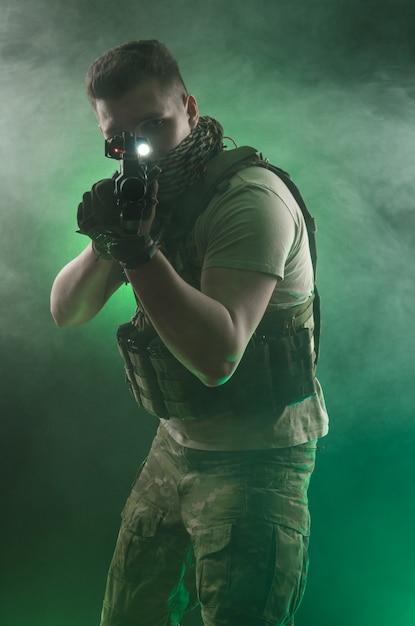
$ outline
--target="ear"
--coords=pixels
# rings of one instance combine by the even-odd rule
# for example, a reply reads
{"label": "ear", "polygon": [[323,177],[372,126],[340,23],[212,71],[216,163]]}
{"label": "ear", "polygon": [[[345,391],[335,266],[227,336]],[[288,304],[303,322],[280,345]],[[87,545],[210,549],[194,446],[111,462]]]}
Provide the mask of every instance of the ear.
{"label": "ear", "polygon": [[199,120],[199,114],[197,102],[194,96],[188,94],[185,104],[189,122],[189,125],[192,131],[197,125]]}

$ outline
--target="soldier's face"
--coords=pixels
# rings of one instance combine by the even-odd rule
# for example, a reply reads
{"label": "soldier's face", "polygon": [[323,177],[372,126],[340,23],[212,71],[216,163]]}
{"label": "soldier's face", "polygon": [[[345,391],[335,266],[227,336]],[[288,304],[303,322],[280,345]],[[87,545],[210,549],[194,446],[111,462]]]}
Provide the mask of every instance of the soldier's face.
{"label": "soldier's face", "polygon": [[164,155],[181,143],[186,136],[196,127],[199,118],[196,100],[193,96],[182,96],[175,90],[167,90],[159,85],[158,80],[152,79],[134,88],[122,97],[115,99],[102,99],[96,100],[95,111],[101,131],[106,139],[119,134],[123,131],[134,132],[140,137],[146,138],[150,145],[151,151],[151,159]]}

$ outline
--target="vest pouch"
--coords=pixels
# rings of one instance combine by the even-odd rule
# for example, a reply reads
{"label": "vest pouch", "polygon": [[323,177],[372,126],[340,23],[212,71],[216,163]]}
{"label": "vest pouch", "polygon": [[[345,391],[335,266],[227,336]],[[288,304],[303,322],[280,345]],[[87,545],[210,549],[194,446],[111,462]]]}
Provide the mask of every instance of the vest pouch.
{"label": "vest pouch", "polygon": [[251,340],[234,374],[225,384],[217,388],[218,393],[228,397],[228,405],[235,414],[243,417],[255,415],[272,415],[277,407],[274,390],[274,386],[270,366],[270,353],[268,343],[256,340]]}
{"label": "vest pouch", "polygon": [[315,359],[313,333],[311,329],[303,327],[290,334],[285,336],[269,338],[271,369],[279,404],[287,406],[298,403],[309,397],[316,395],[315,374]]}
{"label": "vest pouch", "polygon": [[158,336],[150,342],[148,349],[148,355],[157,377],[157,381],[162,394],[169,418],[175,418],[185,420],[196,420],[208,417],[220,411],[215,394],[211,394],[214,390],[207,387],[193,374],[176,359],[164,344]]}
{"label": "vest pouch", "polygon": [[131,322],[119,327],[117,335],[120,352],[124,359],[127,382],[139,406],[162,419],[175,418],[185,420],[198,420],[229,412],[243,416],[267,414],[271,415],[284,406],[295,404],[316,394],[313,331],[303,326],[289,335],[277,336],[270,333],[252,338],[233,376],[224,384],[213,388],[207,387],[178,361],[152,329],[139,330]]}
{"label": "vest pouch", "polygon": [[150,360],[147,348],[148,344],[148,334],[144,332],[138,332],[135,326],[131,323],[127,323],[120,326],[117,331],[117,337],[120,353],[124,361],[126,378],[127,382],[134,397],[139,406],[143,408],[150,413],[160,417],[167,417],[166,407],[159,387],[156,374]]}
{"label": "vest pouch", "polygon": [[160,339],[156,338],[150,344],[148,349],[151,362],[157,374],[158,383],[170,418],[177,418],[187,420],[203,419],[222,413],[232,412],[238,415],[253,415],[265,413],[270,414],[275,410],[276,406],[274,399],[269,359],[269,348],[267,344],[258,343],[249,345],[237,369],[231,378],[224,384],[213,388],[207,387],[190,372],[173,356]]}

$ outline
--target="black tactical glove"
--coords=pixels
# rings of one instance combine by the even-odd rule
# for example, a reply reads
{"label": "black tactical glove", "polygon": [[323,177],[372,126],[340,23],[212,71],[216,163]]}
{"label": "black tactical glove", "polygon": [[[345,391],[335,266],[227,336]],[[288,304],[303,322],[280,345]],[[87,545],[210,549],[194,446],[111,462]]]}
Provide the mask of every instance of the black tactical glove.
{"label": "black tactical glove", "polygon": [[[153,243],[149,232],[135,235],[127,234],[121,226],[120,217],[120,211],[115,194],[115,184],[113,179],[104,179],[95,184],[90,191],[85,193],[82,201],[79,205],[77,217],[79,229],[79,233],[87,235],[92,241],[92,245],[97,254],[103,258],[117,261],[124,269],[133,269],[149,261],[159,248]],[[155,181],[149,188],[146,195],[153,210],[157,202],[156,198],[157,182]],[[146,225],[148,230],[152,221],[147,220]]]}

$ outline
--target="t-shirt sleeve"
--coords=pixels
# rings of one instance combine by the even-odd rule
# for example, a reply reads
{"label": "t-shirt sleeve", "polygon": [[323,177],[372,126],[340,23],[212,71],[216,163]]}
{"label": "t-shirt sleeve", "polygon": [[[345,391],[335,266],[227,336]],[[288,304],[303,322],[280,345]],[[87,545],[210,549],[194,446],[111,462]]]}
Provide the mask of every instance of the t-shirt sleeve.
{"label": "t-shirt sleeve", "polygon": [[296,226],[292,212],[275,188],[260,181],[256,182],[254,174],[248,175],[244,172],[234,176],[229,187],[225,192],[213,199],[201,217],[198,225],[199,235],[203,244],[203,269],[218,267],[242,269],[267,273],[279,278],[284,279],[284,268],[295,238]]}

